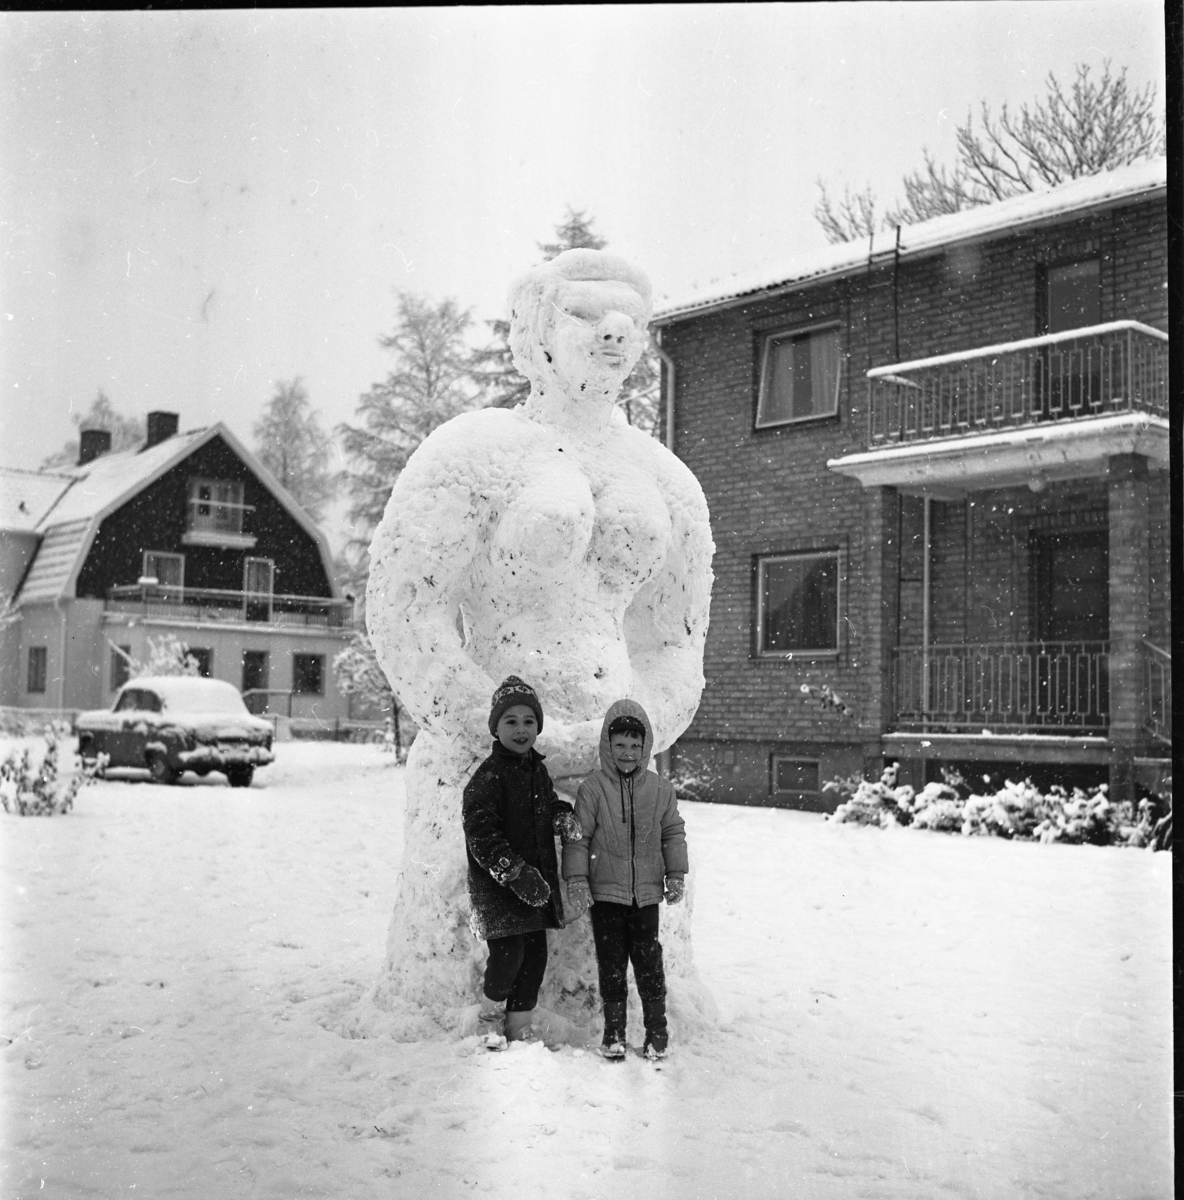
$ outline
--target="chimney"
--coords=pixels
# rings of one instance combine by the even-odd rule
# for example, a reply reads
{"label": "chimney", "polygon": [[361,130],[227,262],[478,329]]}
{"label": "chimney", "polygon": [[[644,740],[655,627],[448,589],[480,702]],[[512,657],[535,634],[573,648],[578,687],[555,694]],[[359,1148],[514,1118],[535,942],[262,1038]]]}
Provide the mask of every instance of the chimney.
{"label": "chimney", "polygon": [[111,447],[112,436],[111,431],[104,429],[85,429],[80,432],[80,440],[78,466],[86,465],[100,456],[109,452]]}
{"label": "chimney", "polygon": [[178,414],[164,411],[154,411],[147,414],[147,438],[144,449],[150,448],[177,434],[179,419]]}

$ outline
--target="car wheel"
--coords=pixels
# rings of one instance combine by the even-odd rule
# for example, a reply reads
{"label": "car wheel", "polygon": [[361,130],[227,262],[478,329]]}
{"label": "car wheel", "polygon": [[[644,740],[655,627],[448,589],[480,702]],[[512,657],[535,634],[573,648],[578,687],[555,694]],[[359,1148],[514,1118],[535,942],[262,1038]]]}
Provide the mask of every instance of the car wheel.
{"label": "car wheel", "polygon": [[167,759],[164,755],[158,753],[152,755],[149,761],[148,766],[153,782],[164,785],[176,784],[182,773],[170,766]]}
{"label": "car wheel", "polygon": [[240,767],[230,768],[227,772],[228,779],[231,787],[240,788],[250,787],[252,781],[254,770],[253,766]]}

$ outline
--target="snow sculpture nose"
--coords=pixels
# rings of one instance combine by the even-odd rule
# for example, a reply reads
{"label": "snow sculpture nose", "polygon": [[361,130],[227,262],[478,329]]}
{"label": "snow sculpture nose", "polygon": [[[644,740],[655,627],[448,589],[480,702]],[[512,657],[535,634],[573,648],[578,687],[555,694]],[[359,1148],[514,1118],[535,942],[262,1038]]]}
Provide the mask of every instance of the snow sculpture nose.
{"label": "snow sculpture nose", "polygon": [[624,348],[633,326],[632,319],[625,314],[611,310],[603,316],[598,324],[597,331],[598,339],[603,347]]}

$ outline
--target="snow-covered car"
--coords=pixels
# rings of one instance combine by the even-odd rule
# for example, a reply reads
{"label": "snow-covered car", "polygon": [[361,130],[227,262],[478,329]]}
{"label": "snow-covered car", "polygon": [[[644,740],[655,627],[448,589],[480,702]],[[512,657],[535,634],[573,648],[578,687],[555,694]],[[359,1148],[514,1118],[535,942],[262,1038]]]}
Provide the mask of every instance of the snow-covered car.
{"label": "snow-covered car", "polygon": [[81,712],[75,724],[82,760],[90,763],[105,753],[110,768],[146,768],[157,783],[174,784],[187,769],[203,776],[214,770],[225,773],[232,787],[249,787],[255,768],[272,762],[273,724],[249,713],[238,690],[230,683],[191,675],[134,678],[121,688],[111,709]]}

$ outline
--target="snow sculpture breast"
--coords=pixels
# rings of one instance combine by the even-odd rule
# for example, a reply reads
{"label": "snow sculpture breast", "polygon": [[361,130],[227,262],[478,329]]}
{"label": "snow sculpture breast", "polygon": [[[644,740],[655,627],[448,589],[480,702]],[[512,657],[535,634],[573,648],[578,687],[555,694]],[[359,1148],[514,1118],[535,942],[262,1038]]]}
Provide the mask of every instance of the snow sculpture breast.
{"label": "snow sculpture breast", "polygon": [[[583,774],[595,768],[601,720],[611,701],[638,699],[652,718],[656,753],[669,747],[694,716],[703,686],[702,659],[710,602],[712,541],[703,492],[690,470],[659,442],[630,426],[615,406],[619,391],[644,348],[652,297],[646,276],[615,255],[574,249],[529,272],[511,289],[511,345],[517,367],[531,382],[530,398],[516,410],[484,410],[455,417],[423,441],[398,479],[372,546],[366,617],[375,651],[396,693],[421,727],[408,763],[405,859],[381,996],[387,1004],[410,999],[448,1028],[476,992],[470,977],[482,946],[457,933],[466,903],[459,799],[470,773],[489,750],[488,711],[492,691],[506,675],[517,674],[537,689],[547,717],[538,746],[559,789],[573,791]],[[588,1008],[596,971],[587,936],[587,963],[573,949],[568,966],[582,980],[564,991]],[[582,922],[559,935],[576,947]],[[460,943],[465,969],[449,973]]]}

